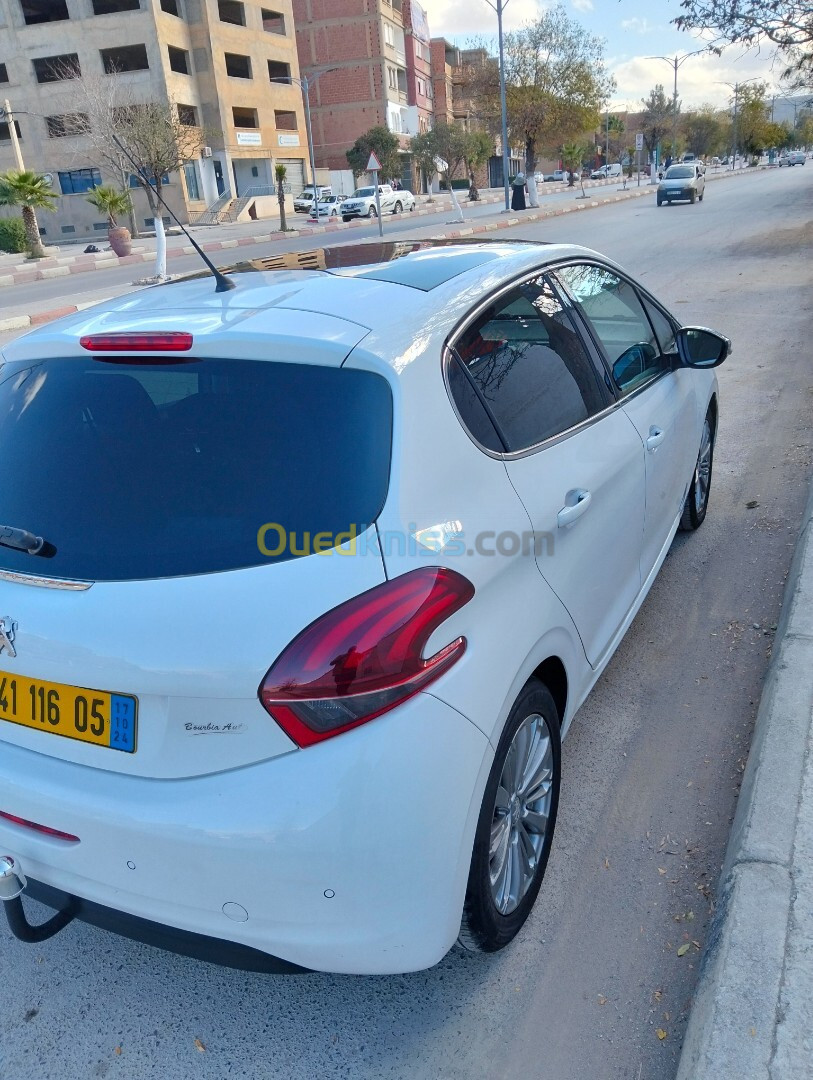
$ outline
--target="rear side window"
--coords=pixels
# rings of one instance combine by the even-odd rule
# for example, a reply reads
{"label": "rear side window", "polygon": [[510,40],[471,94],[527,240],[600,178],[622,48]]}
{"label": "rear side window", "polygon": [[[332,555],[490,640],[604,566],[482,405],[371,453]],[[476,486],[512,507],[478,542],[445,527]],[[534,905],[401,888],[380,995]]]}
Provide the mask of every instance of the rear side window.
{"label": "rear side window", "polygon": [[[540,278],[520,286],[491,305],[464,333],[454,346],[467,373],[494,420],[509,451],[520,451],[534,446],[575,426],[603,408],[605,401],[594,367],[565,307],[546,279]],[[464,408],[455,396],[461,415],[465,416]]]}
{"label": "rear side window", "polygon": [[[0,546],[0,568],[51,576],[97,580],[125,580],[208,573],[294,558],[303,532],[336,535],[355,527],[359,533],[377,518],[387,493],[391,451],[392,399],[387,380],[370,372],[283,363],[209,359],[177,364],[56,358],[43,361],[7,362],[0,370],[0,524],[33,531],[58,549],[50,560]],[[258,531],[271,522],[300,538],[273,556],[260,552]],[[275,529],[265,549],[280,548]]]}

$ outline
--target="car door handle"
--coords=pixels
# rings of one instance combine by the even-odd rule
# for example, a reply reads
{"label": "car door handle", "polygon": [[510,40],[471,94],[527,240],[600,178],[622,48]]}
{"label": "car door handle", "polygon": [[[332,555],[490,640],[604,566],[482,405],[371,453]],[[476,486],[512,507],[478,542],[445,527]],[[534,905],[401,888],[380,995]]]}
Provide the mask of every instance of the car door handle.
{"label": "car door handle", "polygon": [[665,437],[665,431],[655,426],[650,426],[649,435],[645,444],[648,451],[654,452],[663,441]]}
{"label": "car door handle", "polygon": [[571,525],[581,517],[589,508],[591,501],[591,493],[583,489],[575,489],[567,493],[566,504],[557,514],[557,524],[559,528],[565,528]]}

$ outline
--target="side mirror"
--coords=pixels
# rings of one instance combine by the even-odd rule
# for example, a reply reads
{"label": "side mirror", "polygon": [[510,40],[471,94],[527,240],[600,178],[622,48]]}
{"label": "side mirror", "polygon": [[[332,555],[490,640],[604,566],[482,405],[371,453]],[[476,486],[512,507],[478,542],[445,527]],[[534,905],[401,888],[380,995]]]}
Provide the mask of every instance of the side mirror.
{"label": "side mirror", "polygon": [[731,352],[731,339],[705,328],[697,327],[683,327],[676,332],[676,343],[682,366],[701,368],[711,368],[721,365]]}
{"label": "side mirror", "polygon": [[614,379],[619,386],[625,385],[635,378],[644,374],[657,358],[657,352],[649,342],[641,342],[632,346],[620,355],[613,365],[612,371]]}

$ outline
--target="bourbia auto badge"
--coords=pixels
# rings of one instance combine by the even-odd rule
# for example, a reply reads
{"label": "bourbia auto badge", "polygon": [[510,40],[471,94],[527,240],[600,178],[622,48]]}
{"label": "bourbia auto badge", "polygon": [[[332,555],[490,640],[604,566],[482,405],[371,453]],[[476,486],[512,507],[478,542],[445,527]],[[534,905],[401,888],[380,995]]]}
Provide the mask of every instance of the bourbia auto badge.
{"label": "bourbia auto badge", "polygon": [[13,644],[17,627],[17,623],[13,621],[9,616],[0,617],[0,654],[5,648],[11,657],[16,657],[16,651]]}

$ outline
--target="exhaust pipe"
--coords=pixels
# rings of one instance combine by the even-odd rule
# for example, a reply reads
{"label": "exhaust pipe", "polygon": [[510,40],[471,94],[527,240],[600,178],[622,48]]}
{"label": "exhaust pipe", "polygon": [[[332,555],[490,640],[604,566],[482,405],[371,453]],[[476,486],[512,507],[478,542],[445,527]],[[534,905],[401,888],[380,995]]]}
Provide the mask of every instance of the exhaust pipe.
{"label": "exhaust pipe", "polygon": [[48,939],[59,932],[75,918],[76,910],[75,899],[71,900],[66,908],[58,912],[43,924],[35,927],[28,922],[21,899],[27,883],[24,875],[11,856],[0,856],[0,897],[11,932],[20,940],[27,943],[38,943]]}

